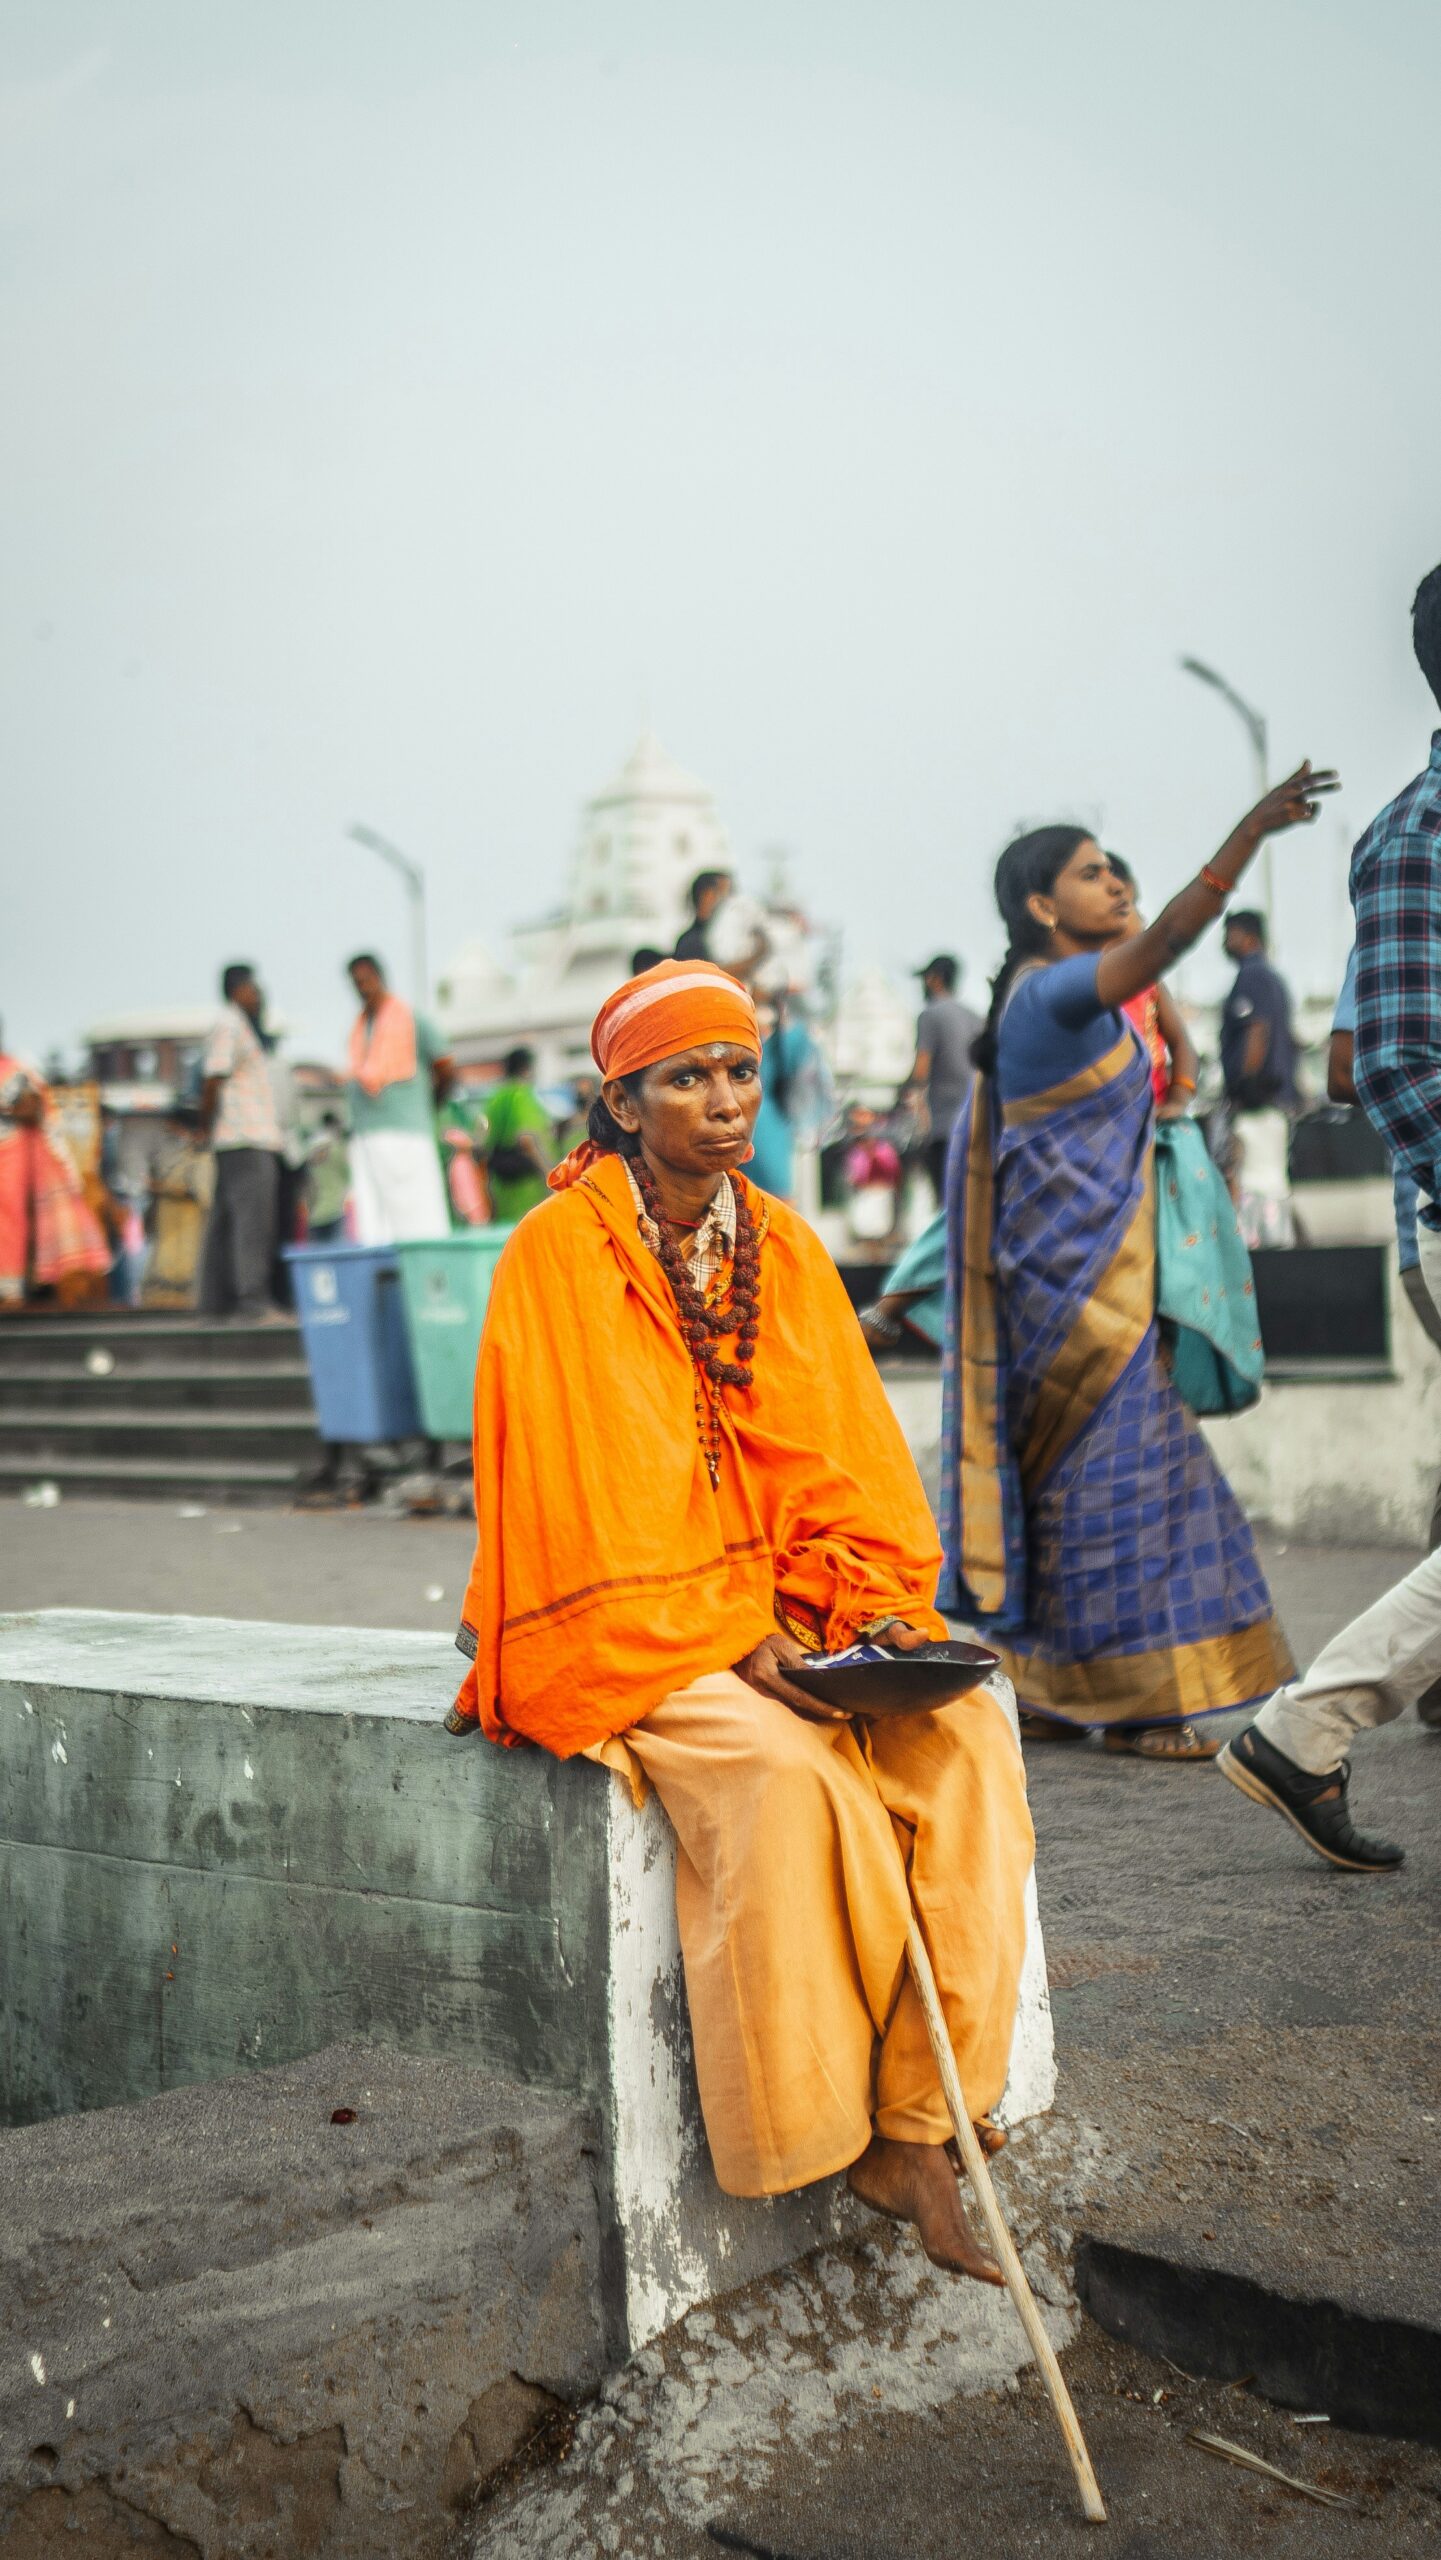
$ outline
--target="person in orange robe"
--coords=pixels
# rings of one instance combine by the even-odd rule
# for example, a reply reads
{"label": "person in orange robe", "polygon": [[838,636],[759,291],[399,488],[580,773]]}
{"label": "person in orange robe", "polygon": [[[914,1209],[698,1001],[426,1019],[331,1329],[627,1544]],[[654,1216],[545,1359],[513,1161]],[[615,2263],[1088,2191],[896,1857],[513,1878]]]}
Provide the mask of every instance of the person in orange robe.
{"label": "person in orange robe", "polygon": [[0,1311],[20,1311],[33,1291],[53,1286],[61,1303],[79,1294],[79,1284],[108,1272],[113,1254],[99,1220],[87,1197],[84,1179],[76,1166],[50,1088],[37,1070],[7,1051],[0,1040]]}
{"label": "person in orange robe", "polygon": [[665,961],[622,987],[598,1015],[591,1040],[603,1083],[586,1142],[549,1177],[555,1196],[521,1221],[497,1268],[478,1360],[473,1428],[478,1541],[458,1642],[472,1663],[447,1722],[453,1732],[602,1759],[640,1793],[653,1784],[678,1836],[678,1912],[702,2104],[717,2181],[732,2194],[777,2193],[844,2171],[863,2202],[915,2224],[933,2261],[994,2282],[999,2272],[969,2230],[945,2145],[950,2127],[904,1948],[911,1894],[922,1919],[969,2103],[983,2124],[1004,2090],[1024,1944],[1023,1898],[1033,1847],[1020,1754],[1001,1704],[981,1690],[938,1711],[859,1726],[828,1712],[789,1675],[806,1651],[880,1634],[902,1648],[946,1635],[934,1602],[941,1552],[923,1490],[832,1261],[804,1220],[741,1175],[761,1094],[757,1019],[745,989],[708,963]]}

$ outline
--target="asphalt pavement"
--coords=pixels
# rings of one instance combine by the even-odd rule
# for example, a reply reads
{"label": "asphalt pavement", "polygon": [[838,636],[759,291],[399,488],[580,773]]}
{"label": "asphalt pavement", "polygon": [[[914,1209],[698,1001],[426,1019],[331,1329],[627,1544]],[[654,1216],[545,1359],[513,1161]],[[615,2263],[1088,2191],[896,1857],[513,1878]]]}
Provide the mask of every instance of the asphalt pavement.
{"label": "asphalt pavement", "polygon": [[[473,1550],[473,1532],[467,1520],[398,1517],[375,1508],[313,1513],[89,1500],[64,1501],[53,1509],[33,1509],[13,1499],[0,1504],[0,1612],[64,1606],[265,1618],[291,1623],[436,1628],[457,1617]],[[1415,1554],[1375,1548],[1300,1547],[1262,1538],[1265,1562],[1296,1653],[1301,1660],[1416,1560]]]}

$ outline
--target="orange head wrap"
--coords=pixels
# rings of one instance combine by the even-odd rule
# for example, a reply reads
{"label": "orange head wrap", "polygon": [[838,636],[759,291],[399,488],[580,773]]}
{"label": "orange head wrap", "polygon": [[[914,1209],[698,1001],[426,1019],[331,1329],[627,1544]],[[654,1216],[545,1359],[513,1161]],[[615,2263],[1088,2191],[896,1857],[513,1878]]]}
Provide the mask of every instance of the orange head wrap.
{"label": "orange head wrap", "polygon": [[634,1073],[703,1042],[723,1042],[742,1047],[759,1057],[762,1045],[754,1004],[743,986],[710,962],[666,960],[620,987],[603,1005],[591,1029],[592,1055],[605,1079]]}
{"label": "orange head wrap", "polygon": [[[754,1004],[745,988],[710,962],[665,960],[621,986],[602,1006],[591,1029],[592,1054],[603,1078],[627,1076],[702,1043],[727,1043],[761,1056],[762,1042]],[[586,1140],[549,1175],[550,1188],[560,1190],[576,1181],[601,1152]]]}

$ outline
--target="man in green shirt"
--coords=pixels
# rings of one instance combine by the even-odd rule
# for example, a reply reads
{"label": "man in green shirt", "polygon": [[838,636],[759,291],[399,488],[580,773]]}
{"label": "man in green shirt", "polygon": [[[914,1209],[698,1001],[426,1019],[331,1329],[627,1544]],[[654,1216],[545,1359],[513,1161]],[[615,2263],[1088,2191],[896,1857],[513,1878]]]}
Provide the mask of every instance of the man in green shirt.
{"label": "man in green shirt", "polygon": [[522,1046],[506,1055],[501,1082],[484,1095],[487,1124],[487,1165],[494,1218],[498,1223],[513,1224],[548,1197],[547,1177],[552,1160],[552,1131],[550,1119],[533,1088],[534,1054]]}

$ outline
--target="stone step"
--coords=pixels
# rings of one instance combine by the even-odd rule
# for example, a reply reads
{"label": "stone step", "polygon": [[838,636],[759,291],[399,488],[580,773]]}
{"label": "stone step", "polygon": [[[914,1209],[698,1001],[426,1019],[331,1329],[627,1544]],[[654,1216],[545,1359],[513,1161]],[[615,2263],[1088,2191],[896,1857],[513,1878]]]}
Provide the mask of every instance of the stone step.
{"label": "stone step", "polygon": [[164,1311],[106,1309],[93,1315],[69,1314],[0,1317],[0,1374],[66,1362],[72,1355],[81,1363],[90,1348],[105,1348],[123,1365],[172,1367],[197,1364],[255,1363],[264,1367],[293,1364],[300,1353],[299,1327],[290,1318],[273,1324],[213,1319]]}
{"label": "stone step", "polygon": [[237,1459],[295,1468],[319,1457],[320,1447],[312,1421],[303,1411],[263,1408],[238,1413],[116,1407],[101,1411],[27,1404],[9,1407],[0,1418],[0,1454],[7,1463],[32,1466],[106,1458],[142,1459],[167,1465],[178,1458],[203,1464],[213,1473],[223,1473]]}
{"label": "stone step", "polygon": [[42,1407],[46,1410],[103,1413],[116,1406],[181,1411],[250,1411],[259,1404],[267,1413],[290,1412],[307,1416],[313,1411],[309,1374],[304,1362],[292,1359],[263,1368],[255,1362],[188,1364],[177,1366],[133,1366],[117,1357],[116,1369],[105,1375],[91,1375],[78,1351],[69,1361],[25,1368],[0,1366],[0,1434],[15,1409]]}

